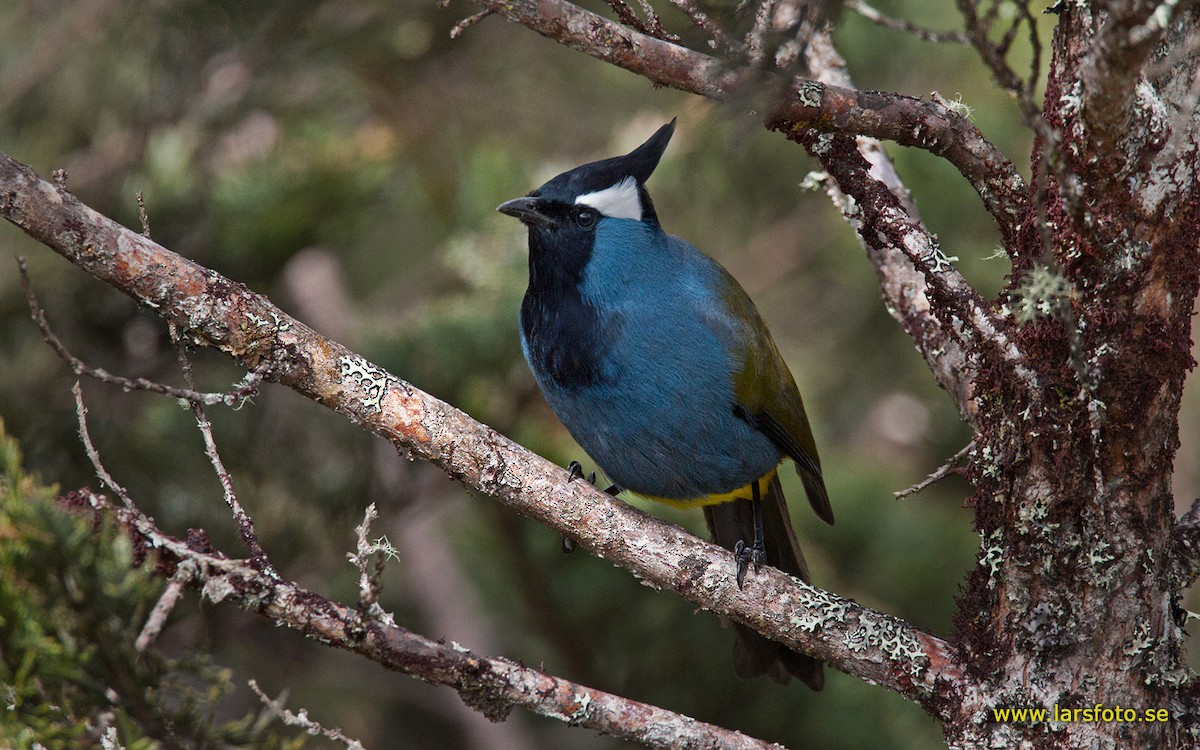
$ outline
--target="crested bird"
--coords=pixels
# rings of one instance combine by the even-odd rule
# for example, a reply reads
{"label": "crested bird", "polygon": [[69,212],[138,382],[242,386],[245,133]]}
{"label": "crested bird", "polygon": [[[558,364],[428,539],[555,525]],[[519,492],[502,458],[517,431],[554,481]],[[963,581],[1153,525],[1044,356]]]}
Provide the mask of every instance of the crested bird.
{"label": "crested bird", "polygon": [[[629,154],[585,164],[558,175],[524,197],[503,202],[496,210],[520,220],[528,228],[529,284],[519,312],[522,351],[547,402],[577,442],[615,484],[609,492],[625,489],[642,497],[684,507],[701,507],[714,541],[733,552],[739,588],[749,567],[768,564],[808,582],[809,574],[791,522],[777,472],[783,460],[792,459],[816,515],[831,525],[834,520],[809,422],[794,379],[753,302],[735,279],[717,262],[686,241],[664,232],[646,186],[674,132],[674,119]],[[795,675],[816,691],[824,684],[821,664],[734,622],[734,669],[743,679],[766,675],[782,683]]]}

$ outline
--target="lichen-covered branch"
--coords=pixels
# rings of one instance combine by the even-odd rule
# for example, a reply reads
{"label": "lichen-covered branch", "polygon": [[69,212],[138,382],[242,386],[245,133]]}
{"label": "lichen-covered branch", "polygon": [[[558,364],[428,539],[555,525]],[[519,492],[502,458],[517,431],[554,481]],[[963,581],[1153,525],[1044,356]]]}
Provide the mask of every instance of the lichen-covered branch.
{"label": "lichen-covered branch", "polygon": [[[1016,227],[1025,203],[1025,185],[1009,159],[996,149],[970,120],[939,102],[891,93],[823,85],[810,80],[797,79],[787,84],[776,82],[775,88],[788,92],[769,103],[769,119],[823,132],[870,136],[929,151],[950,161],[976,190],[1003,234]],[[725,102],[746,90],[746,75],[714,57],[636,31],[563,0],[471,0],[477,4],[564,45],[643,76],[656,83]]]}
{"label": "lichen-covered branch", "polygon": [[92,367],[73,355],[51,329],[30,283],[24,258],[18,258],[18,267],[21,284],[32,318],[38,327],[44,340],[51,348],[71,369],[77,375],[83,375],[120,388],[125,391],[144,390],[195,403],[209,405],[221,404],[232,407],[239,407],[256,395],[261,378],[260,374],[251,372],[236,389],[222,393],[200,392],[187,388],[178,388],[144,378],[127,378],[111,374],[102,368]]}
{"label": "lichen-covered branch", "polygon": [[[1007,325],[956,270],[931,233],[907,212],[901,200],[873,172],[854,137],[819,135],[807,130],[792,130],[787,135],[805,146],[822,164],[844,194],[853,199],[854,212],[846,218],[854,224],[881,279],[891,311],[911,337],[940,385],[954,398],[965,421],[975,425],[977,412],[972,390],[977,363],[971,362],[966,352],[978,353],[990,365],[1012,374],[1014,386],[1032,392],[1037,377],[1009,335]],[[899,267],[894,279],[884,273],[894,265],[905,262],[921,276],[922,305],[915,305],[911,288],[896,288],[895,281],[910,276]]]}
{"label": "lichen-covered branch", "polygon": [[773,569],[763,569],[741,590],[735,583],[729,552],[691,536],[678,527],[615,500],[583,482],[568,482],[566,472],[295,320],[249,289],[178,255],[104,217],[10,158],[0,153],[0,215],[80,267],[154,310],[200,344],[216,347],[254,370],[328,407],[413,455],[434,462],[451,476],[559,532],[652,585],[677,592],[702,607],[748,625],[789,646],[809,652],[844,671],[892,689],[938,714],[948,696],[966,680],[961,664],[944,642],[885,615],[800,583]]}
{"label": "lichen-covered branch", "polygon": [[780,750],[780,746],[686,717],[668,710],[574,683],[502,658],[479,656],[460,644],[436,642],[397,625],[386,612],[365,615],[357,609],[329,599],[264,570],[257,562],[227,558],[199,543],[170,536],[160,531],[152,520],[133,507],[113,503],[103,496],[86,489],[72,492],[62,498],[68,506],[113,516],[139,549],[154,550],[160,567],[172,580],[191,587],[213,603],[230,602],[323,642],[361,655],[385,667],[432,683],[452,686],[466,703],[494,721],[503,720],[513,707],[522,707],[538,714],[658,748],[689,750]]}
{"label": "lichen-covered branch", "polygon": [[[883,147],[876,139],[824,134],[783,124],[788,137],[801,143],[821,162],[831,179],[826,187],[859,238],[879,278],[888,311],[910,335],[938,384],[952,396],[964,420],[976,426],[977,408],[973,387],[980,363],[969,354],[981,352],[1012,374],[1018,387],[1031,388],[1035,378],[1019,350],[1010,342],[1003,322],[960,275],[921,220]],[[820,32],[809,42],[807,65],[824,83],[851,89],[852,82],[828,32]]]}

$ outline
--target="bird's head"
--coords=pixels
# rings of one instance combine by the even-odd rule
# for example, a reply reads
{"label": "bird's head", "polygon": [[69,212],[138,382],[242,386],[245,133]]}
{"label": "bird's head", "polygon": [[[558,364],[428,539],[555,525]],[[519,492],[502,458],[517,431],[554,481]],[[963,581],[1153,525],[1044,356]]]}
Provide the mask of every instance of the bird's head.
{"label": "bird's head", "polygon": [[644,185],[656,167],[674,132],[675,119],[659,129],[643,144],[628,154],[586,164],[558,175],[526,196],[503,202],[496,210],[520,220],[530,228],[531,240],[536,236],[553,237],[560,243],[572,235],[589,235],[605,219],[631,220],[658,226],[658,220],[652,203]]}

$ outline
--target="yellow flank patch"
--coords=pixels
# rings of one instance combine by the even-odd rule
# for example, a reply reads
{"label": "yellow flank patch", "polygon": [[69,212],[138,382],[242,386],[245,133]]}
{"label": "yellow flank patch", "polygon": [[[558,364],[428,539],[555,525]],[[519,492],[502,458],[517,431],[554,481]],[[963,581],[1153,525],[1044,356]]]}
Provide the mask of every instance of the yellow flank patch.
{"label": "yellow flank patch", "polygon": [[[681,508],[689,508],[731,502],[737,500],[752,500],[752,495],[751,483],[732,491],[721,493],[716,493],[688,499],[668,498],[638,493],[634,493],[639,497]],[[766,493],[766,488],[777,473],[778,466],[759,479],[760,496]]]}

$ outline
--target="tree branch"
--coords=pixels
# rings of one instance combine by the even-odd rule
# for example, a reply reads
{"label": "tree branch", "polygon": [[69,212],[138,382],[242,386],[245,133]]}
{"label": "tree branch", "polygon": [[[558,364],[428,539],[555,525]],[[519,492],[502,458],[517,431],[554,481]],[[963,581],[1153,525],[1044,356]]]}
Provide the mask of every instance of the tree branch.
{"label": "tree branch", "polygon": [[867,20],[877,25],[897,31],[910,34],[926,41],[937,43],[969,44],[970,40],[962,32],[939,32],[924,28],[907,20],[889,17],[862,0],[845,0],[844,7],[855,12]]}
{"label": "tree branch", "polygon": [[[855,226],[879,275],[893,314],[909,334],[938,382],[954,399],[964,420],[975,427],[977,411],[972,390],[977,365],[970,362],[968,353],[978,353],[994,365],[1013,374],[1015,385],[1033,393],[1038,378],[1011,337],[1007,325],[954,268],[951,261],[942,251],[935,237],[916,219],[909,214],[899,197],[873,173],[873,165],[865,159],[856,140],[846,135],[828,136],[804,130],[787,134],[806,147],[836,181],[839,189],[853,200],[847,219]],[[914,299],[913,288],[902,285],[912,279],[902,266],[892,278],[887,270],[905,259],[922,279],[920,300]],[[946,356],[952,346],[954,356]]]}
{"label": "tree branch", "polygon": [[132,379],[114,375],[101,368],[91,367],[73,355],[53,332],[38,301],[28,277],[27,267],[23,257],[17,258],[20,281],[32,318],[42,334],[43,339],[51,348],[71,369],[77,375],[85,375],[102,382],[117,386],[126,391],[145,390],[197,404],[214,405],[221,404],[238,409],[257,394],[258,385],[261,381],[261,374],[250,372],[236,389],[222,393],[199,392],[189,388],[178,388],[143,378]]}
{"label": "tree branch", "polygon": [[1080,70],[1081,96],[1082,102],[1080,113],[1089,137],[1095,141],[1098,153],[1121,154],[1121,142],[1130,132],[1129,125],[1138,108],[1138,83],[1147,59],[1163,39],[1175,13],[1194,3],[1188,2],[1149,0],[1126,0],[1112,4],[1096,33],[1094,42]]}
{"label": "tree branch", "polygon": [[[872,138],[822,135],[813,131],[793,128],[785,132],[806,147],[822,164],[833,180],[825,187],[854,228],[878,276],[889,312],[911,337],[939,385],[951,395],[965,421],[974,426],[978,410],[972,389],[980,364],[972,361],[969,353],[982,351],[1014,374],[1014,379],[1028,387],[1036,380],[1020,352],[1008,338],[1003,321],[999,319],[945,257],[934,237],[924,226],[881,144]],[[808,48],[808,67],[825,83],[851,89],[852,83],[827,31],[815,35]]]}
{"label": "tree branch", "polygon": [[947,644],[896,619],[799,582],[774,569],[764,569],[742,590],[735,585],[730,552],[695,538],[678,527],[617,501],[583,482],[568,482],[566,472],[307,327],[247,288],[174,253],[104,217],[7,156],[0,153],[0,214],[69,260],[182,328],[198,343],[216,347],[251,368],[263,367],[264,376],[324,405],[413,455],[434,462],[450,475],[564,535],[656,587],[674,590],[703,608],[746,624],[791,648],[806,651],[844,671],[896,691],[941,717],[950,710],[947,696],[968,681],[963,667]]}
{"label": "tree branch", "polygon": [[[925,150],[948,159],[973,186],[1009,243],[1008,233],[1019,224],[1026,199],[1024,182],[1008,158],[998,151],[968,118],[954,112],[941,103],[897,94],[830,86],[797,77],[787,86],[788,95],[773,103],[768,119],[825,132],[870,136]],[[743,92],[750,81],[717,58],[635,31],[563,0],[471,0],[478,5],[571,48],[640,75],[656,83],[725,102]]]}
{"label": "tree branch", "polygon": [[381,612],[364,618],[358,609],[331,600],[264,571],[256,561],[229,559],[204,547],[160,532],[154,522],[134,507],[114,504],[103,496],[84,488],[61,498],[66,505],[113,516],[139,549],[154,549],[159,556],[158,566],[214,603],[231,602],[320,641],[363,656],[391,670],[454,688],[465,703],[494,721],[503,720],[515,705],[545,716],[658,748],[692,750],[780,750],[777,746],[651,705],[574,683],[502,658],[480,657],[459,644],[436,642],[396,625],[389,614]]}

